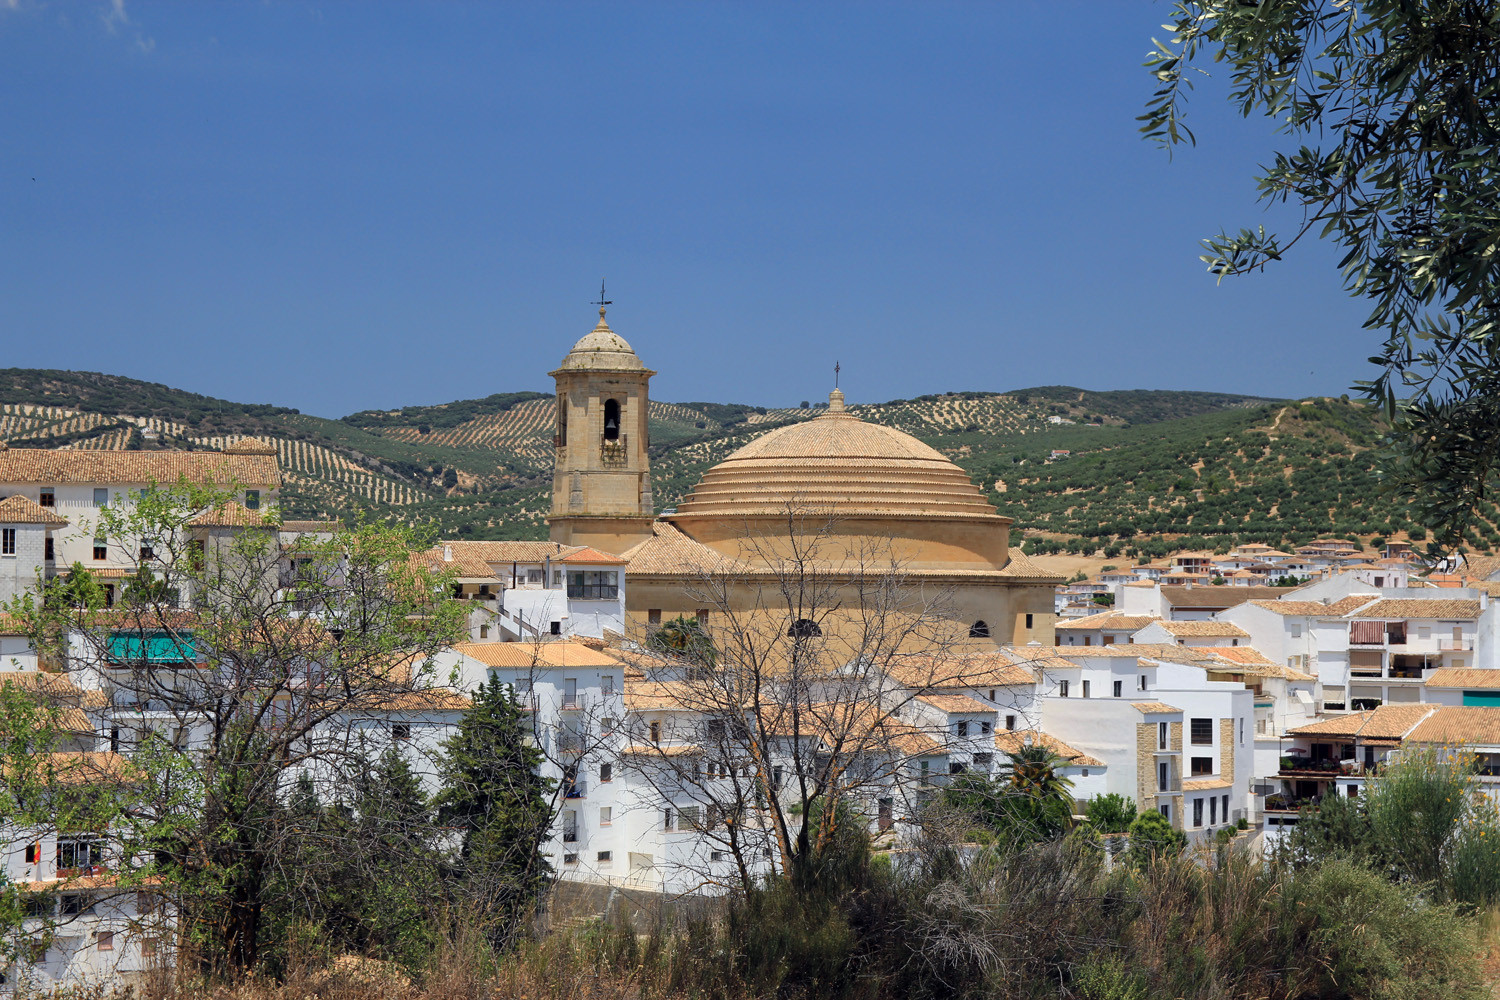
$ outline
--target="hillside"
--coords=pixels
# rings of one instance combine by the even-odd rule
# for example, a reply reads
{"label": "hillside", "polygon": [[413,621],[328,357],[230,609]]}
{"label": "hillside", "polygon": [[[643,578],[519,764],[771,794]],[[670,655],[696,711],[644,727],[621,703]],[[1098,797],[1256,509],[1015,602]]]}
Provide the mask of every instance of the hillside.
{"label": "hillside", "polygon": [[[1378,494],[1370,457],[1382,430],[1367,408],[1345,400],[1279,401],[1222,393],[1132,390],[1102,393],[1051,385],[1002,393],[941,394],[850,407],[862,419],[898,427],[936,447],[973,474],[1001,510],[1015,518],[1031,550],[1129,552],[1254,540],[1289,544],[1319,533],[1386,534],[1410,528],[1393,503]],[[543,537],[550,489],[552,397],[537,392],[514,392],[432,406],[364,411],[334,421],[279,407],[243,404],[99,373],[0,369],[0,439],[17,446],[84,448],[217,448],[236,435],[253,434],[276,442],[286,478],[284,505],[296,517],[356,511],[432,524],[444,534],[479,538]],[[706,468],[762,431],[818,415],[822,404],[786,409],[706,402],[651,403],[653,480],[660,507],[675,505]],[[1494,510],[1473,544],[1485,549],[1500,543]],[[1072,453],[1052,461],[1054,449]]]}

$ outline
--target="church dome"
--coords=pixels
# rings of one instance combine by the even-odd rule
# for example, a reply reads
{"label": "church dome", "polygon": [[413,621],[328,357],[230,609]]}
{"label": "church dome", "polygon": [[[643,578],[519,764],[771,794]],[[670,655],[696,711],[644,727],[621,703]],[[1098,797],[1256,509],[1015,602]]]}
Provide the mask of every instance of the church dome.
{"label": "church dome", "polygon": [[1008,523],[984,497],[965,471],[932,448],[900,430],[862,421],[843,409],[843,394],[835,389],[827,412],[816,418],[775,429],[740,448],[710,470],[677,509],[674,520],[775,515],[785,513],[789,502],[847,517],[918,516],[924,518],[993,519]]}
{"label": "church dome", "polygon": [[562,362],[557,371],[644,371],[645,367],[628,343],[611,329],[605,321],[605,310],[601,307],[599,321],[595,328],[576,343]]}

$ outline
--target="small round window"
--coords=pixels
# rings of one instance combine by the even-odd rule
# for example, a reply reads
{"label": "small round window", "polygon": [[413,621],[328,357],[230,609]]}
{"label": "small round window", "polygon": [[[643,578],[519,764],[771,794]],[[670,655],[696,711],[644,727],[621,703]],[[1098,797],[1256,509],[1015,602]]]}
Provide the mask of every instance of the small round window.
{"label": "small round window", "polygon": [[989,625],[983,620],[978,620],[969,628],[969,636],[973,638],[989,638],[991,634]]}
{"label": "small round window", "polygon": [[809,619],[798,619],[788,629],[788,636],[794,638],[809,638],[821,635],[821,629],[816,622]]}

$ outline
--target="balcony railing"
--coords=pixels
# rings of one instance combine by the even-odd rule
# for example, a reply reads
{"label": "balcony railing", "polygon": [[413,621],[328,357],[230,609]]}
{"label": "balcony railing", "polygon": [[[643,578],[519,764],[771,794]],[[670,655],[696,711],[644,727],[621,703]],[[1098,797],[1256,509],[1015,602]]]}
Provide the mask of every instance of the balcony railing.
{"label": "balcony railing", "polygon": [[1438,640],[1438,648],[1443,651],[1472,651],[1474,648],[1474,641],[1472,638],[1464,639],[1456,639],[1448,638]]}
{"label": "balcony railing", "polygon": [[619,591],[617,585],[593,584],[574,584],[570,583],[567,587],[567,597],[571,599],[594,600],[617,600]]}

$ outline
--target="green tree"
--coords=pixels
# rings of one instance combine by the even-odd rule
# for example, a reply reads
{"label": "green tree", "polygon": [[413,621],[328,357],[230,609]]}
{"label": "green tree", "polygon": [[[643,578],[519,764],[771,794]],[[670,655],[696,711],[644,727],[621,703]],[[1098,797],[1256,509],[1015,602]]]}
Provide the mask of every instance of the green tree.
{"label": "green tree", "polygon": [[1129,830],[1138,813],[1134,801],[1120,794],[1110,793],[1093,798],[1089,801],[1087,812],[1089,823],[1098,833],[1124,833]]}
{"label": "green tree", "polygon": [[1174,857],[1182,853],[1187,843],[1186,835],[1180,830],[1173,828],[1165,816],[1153,810],[1142,813],[1130,824],[1130,854],[1140,864],[1157,857]]}
{"label": "green tree", "polygon": [[447,746],[443,763],[444,787],[438,802],[441,821],[463,831],[456,871],[492,945],[503,949],[512,943],[524,917],[537,902],[551,875],[551,868],[540,849],[552,820],[550,797],[555,785],[539,773],[542,755],[529,739],[530,727],[510,688],[494,678],[473,697],[473,705]]}
{"label": "green tree", "polygon": [[1248,3],[1239,0],[1177,0],[1168,42],[1159,42],[1147,64],[1161,84],[1144,110],[1142,132],[1169,147],[1194,140],[1184,121],[1186,95],[1203,61],[1229,67],[1232,102],[1245,117],[1257,113],[1276,119],[1288,145],[1267,159],[1257,180],[1261,199],[1300,208],[1301,222],[1287,239],[1257,227],[1204,240],[1208,269],[1221,277],[1264,269],[1308,233],[1337,240],[1345,252],[1340,265],[1346,289],[1372,305],[1365,327],[1384,335],[1377,377],[1363,384],[1396,424],[1386,477],[1409,501],[1442,546],[1457,546],[1478,502],[1494,484],[1500,441],[1500,352],[1495,331],[1500,312],[1500,270],[1493,247],[1500,216],[1500,4],[1493,0],[1362,0],[1356,4],[1306,0]]}

